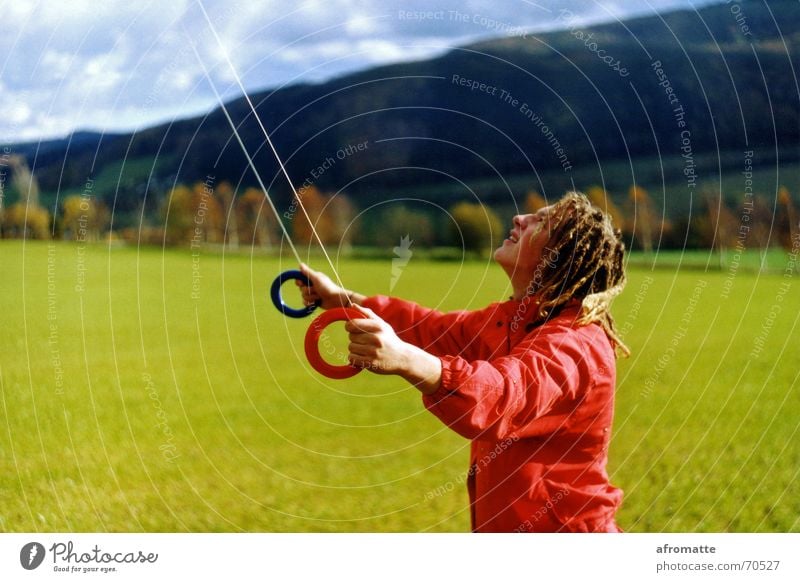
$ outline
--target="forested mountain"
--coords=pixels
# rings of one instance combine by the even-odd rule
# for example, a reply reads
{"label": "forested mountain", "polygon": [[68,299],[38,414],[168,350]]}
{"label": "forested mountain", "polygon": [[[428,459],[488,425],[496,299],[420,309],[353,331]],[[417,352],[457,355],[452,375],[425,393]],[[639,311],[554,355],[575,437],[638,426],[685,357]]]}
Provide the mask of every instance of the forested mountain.
{"label": "forested mountain", "polygon": [[[344,188],[357,205],[373,202],[386,193],[403,191],[423,197],[438,190],[453,198],[474,196],[464,184],[481,181],[495,185],[475,194],[491,202],[509,195],[502,181],[510,176],[528,176],[529,187],[544,190],[606,179],[601,170],[608,161],[649,160],[676,159],[660,177],[692,187],[692,181],[717,177],[725,167],[741,167],[745,151],[756,150],[753,165],[797,160],[800,129],[797,46],[800,41],[800,5],[794,0],[724,4],[582,28],[563,11],[564,30],[540,34],[520,34],[461,47],[427,60],[378,67],[318,84],[300,84],[250,95],[297,185],[313,183],[324,191]],[[74,134],[71,139],[12,146],[15,153],[25,155],[44,193],[79,191],[88,178],[102,177],[96,191],[116,213],[117,220],[138,208],[147,195],[149,208],[175,182],[190,183],[210,177],[246,186],[256,183],[219,107],[205,116],[177,121],[127,135]],[[279,205],[289,205],[289,192],[243,98],[228,103],[243,136]],[[628,172],[614,179],[627,185],[641,180],[632,163]]]}

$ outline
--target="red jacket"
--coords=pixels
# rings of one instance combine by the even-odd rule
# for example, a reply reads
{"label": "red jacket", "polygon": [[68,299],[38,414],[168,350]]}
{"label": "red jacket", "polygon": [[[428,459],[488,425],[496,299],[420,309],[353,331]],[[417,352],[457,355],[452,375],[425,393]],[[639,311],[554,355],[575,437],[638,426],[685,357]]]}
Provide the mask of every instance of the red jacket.
{"label": "red jacket", "polygon": [[402,300],[381,296],[369,298],[364,304],[392,325],[399,337],[442,359],[442,385],[434,394],[422,397],[426,408],[459,434],[471,440],[471,466],[467,481],[471,507],[472,529],[477,532],[557,532],[619,531],[613,517],[621,502],[622,491],[610,485],[606,467],[613,413],[615,378],[615,353],[605,333],[599,325],[576,326],[579,305],[568,306],[557,316],[536,327],[526,324],[530,303],[513,300],[494,304],[482,310],[442,313]]}

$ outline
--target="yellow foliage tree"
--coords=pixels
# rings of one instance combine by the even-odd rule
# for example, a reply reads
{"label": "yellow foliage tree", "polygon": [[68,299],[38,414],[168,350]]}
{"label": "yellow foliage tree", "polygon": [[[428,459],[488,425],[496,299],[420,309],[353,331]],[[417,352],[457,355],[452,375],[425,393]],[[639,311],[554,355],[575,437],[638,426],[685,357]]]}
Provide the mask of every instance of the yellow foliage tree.
{"label": "yellow foliage tree", "polygon": [[451,229],[452,240],[457,246],[461,246],[468,251],[481,252],[488,248],[493,248],[499,245],[504,236],[504,230],[501,221],[492,209],[484,205],[466,202],[461,202],[452,207],[450,212],[455,224]]}
{"label": "yellow foliage tree", "polygon": [[333,233],[331,233],[336,244],[339,244],[340,249],[349,250],[351,245],[351,241],[355,233],[355,228],[352,222],[356,213],[355,208],[350,199],[341,192],[329,198],[327,211],[331,213]]}
{"label": "yellow foliage tree", "polygon": [[404,238],[416,243],[416,247],[432,245],[434,238],[434,228],[428,215],[421,212],[417,212],[401,204],[393,204],[381,211],[374,224],[369,243],[384,248],[392,248]]}
{"label": "yellow foliage tree", "polygon": [[235,198],[235,193],[231,184],[226,181],[222,181],[215,190],[215,193],[219,199],[221,204],[224,216],[224,239],[231,248],[238,248],[239,243],[239,239],[237,215],[234,208]]}
{"label": "yellow foliage tree", "polygon": [[191,242],[194,229],[194,219],[192,191],[184,185],[177,185],[171,190],[162,207],[162,213],[164,222],[166,244],[177,244]]}
{"label": "yellow foliage tree", "polygon": [[295,200],[290,207],[291,220],[293,239],[300,244],[318,244],[313,234],[314,229],[324,244],[336,242],[336,225],[332,211],[328,206],[329,199],[313,186],[300,189],[299,194],[302,205],[308,215],[308,219]]}
{"label": "yellow foliage tree", "polygon": [[738,222],[732,211],[726,204],[720,191],[706,193],[705,199],[707,210],[708,221],[699,223],[704,227],[698,233],[703,241],[711,248],[724,254],[725,250],[736,245],[738,232]]}
{"label": "yellow foliage tree", "polygon": [[89,242],[97,241],[99,237],[100,221],[100,213],[98,207],[93,198],[76,195],[72,195],[65,198],[62,204],[61,228],[64,238]]}
{"label": "yellow foliage tree", "polygon": [[203,242],[220,243],[224,242],[224,220],[223,209],[219,199],[215,194],[215,190],[202,182],[196,182],[192,189],[192,204],[194,228],[192,238],[196,239],[199,228]]}
{"label": "yellow foliage tree", "polygon": [[538,191],[530,190],[526,195],[523,212],[530,214],[534,213],[548,205],[546,200]]}
{"label": "yellow foliage tree", "polygon": [[747,240],[747,244],[748,248],[757,248],[762,250],[762,255],[764,255],[768,247],[774,243],[773,234],[773,210],[766,196],[757,193],[753,196],[752,207],[748,213],[746,205],[742,210],[742,216],[749,214],[750,218],[749,222],[749,230]]}
{"label": "yellow foliage tree", "polygon": [[611,216],[612,222],[615,228],[625,230],[625,220],[623,214],[613,201],[610,195],[604,188],[597,186],[593,186],[587,189],[586,194],[587,198],[597,207],[603,210]]}
{"label": "yellow foliage tree", "polygon": [[48,211],[37,204],[26,204],[19,202],[12,205],[6,210],[4,218],[5,230],[11,238],[23,238],[46,239],[50,239],[50,216]]}
{"label": "yellow foliage tree", "polygon": [[778,239],[780,244],[787,252],[791,252],[796,246],[795,238],[800,234],[800,224],[798,224],[798,219],[789,190],[785,187],[781,186],[778,191],[778,214],[776,218],[776,228],[778,232]]}
{"label": "yellow foliage tree", "polygon": [[653,250],[653,237],[659,226],[659,219],[653,206],[651,198],[645,189],[639,186],[632,186],[629,190],[628,201],[630,209],[628,213],[629,221],[626,226],[628,231],[647,253]]}
{"label": "yellow foliage tree", "polygon": [[238,238],[243,244],[252,245],[258,245],[264,248],[271,248],[275,240],[275,232],[279,226],[265,198],[264,192],[255,188],[248,188],[236,202],[237,222],[239,231]]}

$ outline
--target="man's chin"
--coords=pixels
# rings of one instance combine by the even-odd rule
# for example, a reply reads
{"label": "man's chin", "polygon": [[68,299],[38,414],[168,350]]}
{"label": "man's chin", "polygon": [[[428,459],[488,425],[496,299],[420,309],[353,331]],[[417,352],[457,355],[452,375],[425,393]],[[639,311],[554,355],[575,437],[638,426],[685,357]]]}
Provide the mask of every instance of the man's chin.
{"label": "man's chin", "polygon": [[504,267],[506,267],[509,262],[513,263],[513,259],[505,255],[503,246],[495,250],[493,254],[493,258],[495,262]]}

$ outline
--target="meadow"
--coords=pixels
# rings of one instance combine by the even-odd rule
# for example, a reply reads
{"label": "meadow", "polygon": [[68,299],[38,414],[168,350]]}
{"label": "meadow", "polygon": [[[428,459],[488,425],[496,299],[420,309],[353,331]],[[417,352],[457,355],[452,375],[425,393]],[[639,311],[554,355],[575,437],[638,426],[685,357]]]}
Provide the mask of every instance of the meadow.
{"label": "meadow", "polygon": [[[469,445],[425,411],[415,390],[398,379],[362,373],[347,381],[331,381],[316,374],[306,362],[301,345],[310,320],[285,319],[270,303],[267,289],[278,272],[296,266],[289,259],[237,253],[0,240],[0,531],[226,532],[289,531],[469,531],[465,475]],[[639,532],[683,531],[800,532],[800,387],[797,344],[800,301],[795,274],[764,273],[731,266],[721,270],[679,269],[670,263],[654,270],[641,261],[630,265],[628,290],[615,302],[614,315],[633,356],[619,361],[616,417],[609,466],[613,482],[626,491],[618,521],[625,530]],[[347,286],[368,294],[391,293],[442,309],[475,308],[506,297],[511,292],[500,269],[486,261],[434,262],[413,257],[396,278],[389,260],[342,259],[336,267]],[[309,258],[313,267],[328,270],[320,257]]]}

